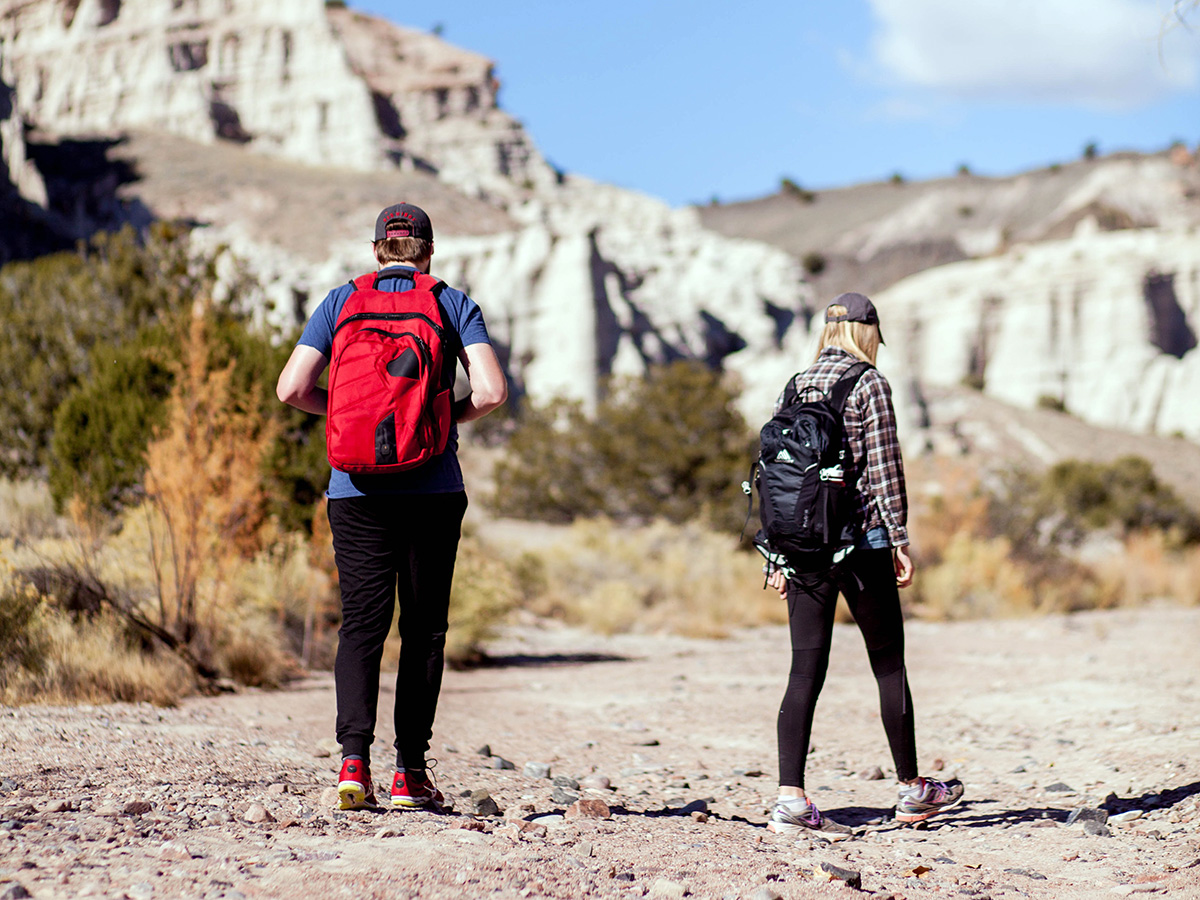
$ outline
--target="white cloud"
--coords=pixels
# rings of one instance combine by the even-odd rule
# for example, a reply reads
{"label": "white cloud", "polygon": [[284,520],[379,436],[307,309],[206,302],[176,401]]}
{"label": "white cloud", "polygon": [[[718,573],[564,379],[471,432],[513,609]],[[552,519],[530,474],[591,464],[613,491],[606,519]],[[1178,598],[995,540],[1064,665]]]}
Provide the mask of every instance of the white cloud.
{"label": "white cloud", "polygon": [[1109,108],[1128,108],[1148,103],[1171,91],[1195,88],[1200,74],[1200,39],[1195,32],[1178,28],[1163,35],[1166,0],[869,0],[879,26],[872,43],[876,63],[892,78],[951,98],[1042,103]]}

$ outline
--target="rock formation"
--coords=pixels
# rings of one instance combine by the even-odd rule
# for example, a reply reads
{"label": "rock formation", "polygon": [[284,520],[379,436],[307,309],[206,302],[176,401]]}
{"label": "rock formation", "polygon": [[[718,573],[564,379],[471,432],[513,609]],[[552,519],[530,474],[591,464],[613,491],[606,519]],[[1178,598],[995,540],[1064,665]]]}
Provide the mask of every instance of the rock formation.
{"label": "rock formation", "polygon": [[0,54],[13,72],[22,115],[44,129],[61,134],[105,134],[128,129],[161,130],[202,142],[226,140],[263,152],[311,163],[366,170],[396,165],[430,168],[472,188],[511,191],[512,185],[544,185],[555,177],[516,122],[496,106],[497,85],[490,61],[434,38],[315,0],[260,3],[255,0],[15,0],[6,0],[0,19]]}
{"label": "rock formation", "polygon": [[1200,312],[1200,231],[1196,227],[1135,229],[1099,234],[1085,224],[1069,239],[1018,246],[999,256],[937,267],[904,280],[875,297],[887,327],[888,351],[880,363],[903,371],[918,400],[923,386],[965,383],[1016,406],[1058,405],[1092,423],[1200,439],[1200,352],[1196,352]]}
{"label": "rock formation", "polygon": [[[192,142],[165,167],[139,162],[137,183],[111,189],[124,203],[109,203],[103,190],[80,208],[85,191],[59,190],[77,206],[57,210],[60,220],[103,227],[145,202],[152,211],[198,221],[197,245],[230,245],[264,285],[264,308],[283,321],[307,316],[326,290],[371,265],[366,239],[376,210],[402,193],[436,210],[436,272],[481,300],[518,394],[595,399],[601,380],[679,358],[699,358],[737,373],[744,385],[742,408],[752,423],[763,419],[786,376],[810,360],[818,307],[841,290],[892,286],[878,295],[889,343],[879,361],[897,388],[898,412],[914,435],[929,415],[929,387],[964,382],[1025,408],[1048,398],[1091,422],[1200,437],[1198,366],[1200,171],[1190,153],[1116,157],[997,180],[967,176],[919,185],[867,185],[810,197],[801,192],[730,207],[673,210],[654,199],[552,170],[516,121],[499,108],[491,61],[426,35],[315,0],[263,4],[239,0],[3,0],[0,15],[0,132],[12,196],[34,208],[57,202],[26,158],[25,128],[74,139],[134,132],[130,147],[159,148],[136,135],[177,135]],[[828,255],[823,272],[804,252],[810,245]],[[88,145],[105,158],[117,148],[110,139]],[[350,169],[362,183],[347,187]]]}

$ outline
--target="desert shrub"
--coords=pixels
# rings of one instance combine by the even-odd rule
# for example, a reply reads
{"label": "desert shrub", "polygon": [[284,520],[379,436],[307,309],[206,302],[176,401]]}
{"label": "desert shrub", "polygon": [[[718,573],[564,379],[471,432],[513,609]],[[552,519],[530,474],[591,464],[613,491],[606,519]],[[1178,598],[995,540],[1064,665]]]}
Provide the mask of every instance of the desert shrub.
{"label": "desert shrub", "polygon": [[[1189,603],[1199,603],[1200,547],[1184,545],[1176,519],[1182,505],[1154,481],[1141,461],[1125,460],[1105,465],[1069,461],[1042,474],[1012,473],[985,489],[970,471],[942,465],[928,473],[928,463],[914,461],[911,483],[936,484],[938,489],[914,494],[911,526],[917,574],[912,591],[901,594],[914,612],[927,617],[949,619],[1103,608],[1164,598]],[[1112,484],[1097,489],[1096,473]],[[1159,511],[1146,516],[1148,506]]]}
{"label": "desert shrub", "polygon": [[526,409],[509,442],[505,456],[496,464],[492,508],[501,515],[557,522],[602,515],[625,521],[646,521],[660,516],[675,523],[698,518],[734,531],[741,525],[745,502],[739,486],[753,455],[754,440],[735,405],[735,389],[719,374],[696,362],[678,362],[649,370],[644,379],[615,379],[590,418],[578,404],[561,402]]}
{"label": "desert shrub", "polygon": [[1036,404],[1037,408],[1063,413],[1067,412],[1065,401],[1060,397],[1048,394],[1041,394],[1037,399]]}
{"label": "desert shrub", "polygon": [[[94,349],[90,376],[68,391],[55,416],[50,461],[50,485],[59,510],[74,496],[92,509],[115,515],[125,505],[139,502],[147,446],[155,429],[165,421],[168,396],[188,345],[191,313],[142,328],[133,339],[117,347],[105,344]],[[288,529],[310,529],[312,510],[328,477],[322,419],[279,403],[274,392],[275,381],[290,352],[292,343],[252,326],[246,316],[226,306],[209,306],[204,316],[207,335],[206,365],[213,371],[230,368],[230,385],[255,415],[270,423],[274,436],[261,464],[269,511]]]}
{"label": "desert shrub", "polygon": [[787,177],[782,177],[780,184],[782,193],[803,203],[808,204],[815,202],[816,198],[815,192],[804,188],[792,179]]}
{"label": "desert shrub", "polygon": [[188,671],[179,661],[162,654],[147,653],[123,621],[107,609],[92,615],[76,615],[63,608],[56,597],[39,592],[27,577],[9,568],[0,574],[0,703],[13,705],[32,702],[69,702],[146,701],[170,706],[194,686]]}
{"label": "desert shrub", "polygon": [[54,413],[69,390],[89,374],[92,348],[103,342],[118,344],[133,337],[140,328],[176,313],[215,282],[216,258],[193,260],[189,254],[185,232],[170,226],[156,225],[143,242],[130,227],[114,234],[99,234],[79,252],[55,254],[27,262],[11,263],[0,269],[0,385],[0,429],[6,434],[5,451],[0,456],[0,475],[40,474],[46,467]]}
{"label": "desert shrub", "polygon": [[70,389],[56,411],[50,449],[49,486],[57,508],[63,509],[70,498],[77,497],[92,509],[116,512],[122,505],[135,500],[134,489],[139,486],[143,472],[145,448],[155,428],[163,423],[173,377],[166,329],[158,324],[142,330],[126,345],[99,344],[92,352],[91,377]]}
{"label": "desert shrub", "polygon": [[992,525],[996,532],[1009,536],[1020,550],[1036,545],[1078,545],[1089,533],[1102,529],[1115,529],[1124,536],[1137,531],[1159,531],[1184,544],[1200,542],[1200,516],[1154,475],[1151,463],[1137,456],[1125,456],[1107,464],[1066,459],[1039,476],[1023,471],[1009,472],[995,496]]}
{"label": "desert shrub", "polygon": [[568,529],[563,539],[547,550],[522,554],[520,566],[533,575],[526,583],[532,588],[524,607],[540,615],[551,616],[607,634],[622,632],[668,632],[696,636],[720,637],[737,627],[786,622],[787,608],[774,590],[764,590],[758,559],[740,551],[735,535],[714,532],[697,523],[673,524],[662,520],[637,528],[622,527],[607,519],[579,520]]}

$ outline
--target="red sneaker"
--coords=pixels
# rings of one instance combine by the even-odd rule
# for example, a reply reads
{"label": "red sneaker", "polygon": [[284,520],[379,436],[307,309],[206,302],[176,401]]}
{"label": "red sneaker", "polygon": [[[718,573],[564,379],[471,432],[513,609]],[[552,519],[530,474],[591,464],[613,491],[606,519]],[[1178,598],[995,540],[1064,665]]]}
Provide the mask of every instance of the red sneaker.
{"label": "red sneaker", "polygon": [[431,807],[440,811],[444,802],[444,798],[427,773],[420,774],[396,772],[391,791],[391,802],[394,807],[411,809]]}
{"label": "red sneaker", "polygon": [[376,806],[376,798],[368,764],[356,759],[344,759],[338,779],[339,810],[349,810],[366,808]]}

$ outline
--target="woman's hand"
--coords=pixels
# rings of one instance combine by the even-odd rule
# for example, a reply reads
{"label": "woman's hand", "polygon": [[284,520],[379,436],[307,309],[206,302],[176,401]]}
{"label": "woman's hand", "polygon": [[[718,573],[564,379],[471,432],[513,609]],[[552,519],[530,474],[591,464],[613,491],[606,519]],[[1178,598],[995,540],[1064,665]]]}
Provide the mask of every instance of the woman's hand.
{"label": "woman's hand", "polygon": [[786,599],[787,593],[787,580],[782,570],[777,570],[767,577],[767,584],[779,592],[781,599]]}
{"label": "woman's hand", "polygon": [[912,584],[914,575],[914,566],[906,546],[898,546],[893,549],[893,556],[894,566],[898,588],[906,588]]}

